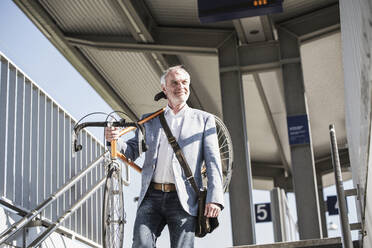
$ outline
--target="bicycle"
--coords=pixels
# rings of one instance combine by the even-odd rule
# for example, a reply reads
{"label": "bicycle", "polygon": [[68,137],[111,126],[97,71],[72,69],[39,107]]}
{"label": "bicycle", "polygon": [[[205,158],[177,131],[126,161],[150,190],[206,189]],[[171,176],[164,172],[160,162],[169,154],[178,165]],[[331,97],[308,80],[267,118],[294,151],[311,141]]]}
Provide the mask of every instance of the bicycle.
{"label": "bicycle", "polygon": [[[107,175],[104,190],[102,222],[103,246],[113,248],[123,246],[124,238],[124,225],[126,222],[125,218],[124,203],[123,189],[122,185],[128,185],[128,178],[125,180],[123,179],[120,165],[117,161],[118,158],[141,174],[142,169],[139,166],[129,159],[123,154],[117,151],[117,141],[113,139],[110,143],[111,149],[110,159],[105,165]],[[143,134],[144,130],[142,125],[146,122],[156,117],[162,113],[165,109],[160,109],[149,116],[137,122],[127,122],[123,119],[119,121],[109,122],[111,121],[97,122],[87,122],[79,124],[74,127],[74,141],[73,145],[76,153],[83,148],[77,142],[77,135],[83,128],[90,127],[123,127],[124,129],[120,132],[119,137],[138,128],[142,138],[139,142],[141,142],[144,149],[146,146]],[[229,183],[231,179],[232,171],[233,154],[231,137],[222,120],[215,116],[217,133],[223,172],[223,182],[224,192],[227,192]],[[207,185],[206,167],[202,166],[203,184]]]}

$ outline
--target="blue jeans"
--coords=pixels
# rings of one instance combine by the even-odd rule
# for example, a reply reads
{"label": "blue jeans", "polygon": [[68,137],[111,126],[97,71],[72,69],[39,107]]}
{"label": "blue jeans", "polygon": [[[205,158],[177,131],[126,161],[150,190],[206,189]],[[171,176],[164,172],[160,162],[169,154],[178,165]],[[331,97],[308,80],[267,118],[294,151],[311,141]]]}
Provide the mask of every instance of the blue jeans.
{"label": "blue jeans", "polygon": [[155,190],[150,187],[148,190],[146,195],[138,209],[134,226],[133,243],[132,248],[152,248],[156,247],[156,241],[159,236],[166,225],[168,225],[171,248],[190,248],[194,247],[194,242],[196,217],[189,215],[182,207],[180,203],[176,192],[170,192],[166,193],[161,191]]}

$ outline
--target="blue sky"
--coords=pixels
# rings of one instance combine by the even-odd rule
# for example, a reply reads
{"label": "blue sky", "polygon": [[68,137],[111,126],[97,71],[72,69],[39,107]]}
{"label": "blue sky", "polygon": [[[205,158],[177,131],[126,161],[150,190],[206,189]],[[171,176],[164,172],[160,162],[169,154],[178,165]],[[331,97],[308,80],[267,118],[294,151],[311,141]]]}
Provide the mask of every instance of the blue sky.
{"label": "blue sky", "polygon": [[[56,101],[70,114],[76,119],[79,119],[87,113],[100,111],[105,112],[111,112],[112,110],[84,79],[53,46],[17,7],[12,1],[0,1],[0,51],[7,57],[31,79],[52,97]],[[196,247],[223,247],[232,246],[230,215],[230,211],[228,201],[228,193],[225,196],[226,207],[220,218],[221,226],[217,231],[205,238],[196,240]],[[132,229],[135,213],[136,205],[133,201],[133,198],[138,195],[140,184],[140,175],[131,170],[131,186],[125,188],[126,206],[128,219],[128,223],[125,228],[125,247],[130,247],[131,241]],[[272,223],[256,224],[256,236],[257,243],[268,243],[273,242]],[[253,195],[255,203],[270,202],[270,195],[268,191],[261,191],[255,190]],[[160,247],[167,247],[169,238],[166,229],[158,242]],[[98,138],[102,140],[102,129],[94,129],[90,131]],[[294,217],[295,215],[294,198],[292,193],[289,198]],[[326,190],[325,195],[336,194],[334,188],[330,188]],[[338,223],[338,218],[333,216],[329,218],[329,222]],[[330,231],[330,236],[337,236],[340,231]],[[355,213],[352,217],[356,222]],[[352,207],[350,212],[354,211]]]}
{"label": "blue sky", "polygon": [[[52,97],[56,101],[70,114],[76,119],[78,119],[87,113],[99,111],[108,112],[113,111],[82,77],[54,47],[12,1],[1,1],[0,4],[0,51],[6,56],[38,85]],[[102,138],[102,132],[93,131],[97,138]]]}

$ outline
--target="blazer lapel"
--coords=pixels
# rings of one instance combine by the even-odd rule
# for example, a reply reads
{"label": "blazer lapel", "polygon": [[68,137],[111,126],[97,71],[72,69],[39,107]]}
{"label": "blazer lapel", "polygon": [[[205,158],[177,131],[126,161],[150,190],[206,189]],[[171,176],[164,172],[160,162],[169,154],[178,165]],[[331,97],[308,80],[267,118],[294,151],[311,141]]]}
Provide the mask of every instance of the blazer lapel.
{"label": "blazer lapel", "polygon": [[194,112],[192,108],[188,108],[185,113],[185,114],[182,127],[181,128],[180,134],[178,142],[181,149],[185,146],[184,145],[185,139],[189,136],[187,136],[192,128],[194,116]]}
{"label": "blazer lapel", "polygon": [[152,120],[154,122],[152,127],[154,131],[154,143],[153,143],[155,147],[154,148],[154,157],[158,157],[159,146],[160,140],[161,128],[162,130],[161,124],[158,116]]}

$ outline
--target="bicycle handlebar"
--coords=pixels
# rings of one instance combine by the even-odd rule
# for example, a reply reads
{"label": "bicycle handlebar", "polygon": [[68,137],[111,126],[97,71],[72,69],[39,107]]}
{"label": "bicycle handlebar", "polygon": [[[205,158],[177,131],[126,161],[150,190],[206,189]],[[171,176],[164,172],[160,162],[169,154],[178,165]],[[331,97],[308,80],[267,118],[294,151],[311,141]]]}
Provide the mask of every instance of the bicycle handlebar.
{"label": "bicycle handlebar", "polygon": [[[119,121],[109,122],[110,121],[100,122],[88,122],[82,123],[74,127],[73,138],[73,147],[75,152],[81,151],[82,147],[82,146],[77,144],[77,135],[81,130],[82,129],[86,127],[106,127],[110,126],[119,127],[134,127],[138,129],[139,129],[140,133],[141,133],[140,138],[142,141],[142,146],[140,145],[141,152],[140,153],[147,150],[148,148],[146,144],[144,139],[145,135],[145,128],[141,125],[148,121],[154,118],[160,114],[166,109],[164,108],[163,108],[142,119],[137,122],[126,122],[123,118]],[[124,134],[123,132],[121,135]]]}
{"label": "bicycle handlebar", "polygon": [[138,123],[134,122],[126,122],[125,119],[121,119],[120,121],[116,121],[112,122],[111,121],[99,122],[88,122],[82,123],[74,127],[73,138],[73,143],[74,151],[77,152],[81,150],[82,149],[82,145],[78,144],[77,137],[78,133],[83,129],[87,127],[138,127],[139,125]]}

